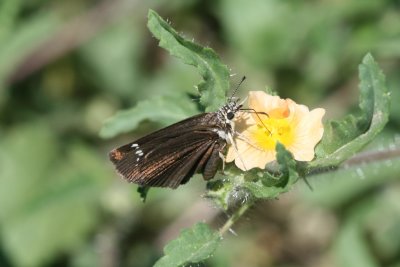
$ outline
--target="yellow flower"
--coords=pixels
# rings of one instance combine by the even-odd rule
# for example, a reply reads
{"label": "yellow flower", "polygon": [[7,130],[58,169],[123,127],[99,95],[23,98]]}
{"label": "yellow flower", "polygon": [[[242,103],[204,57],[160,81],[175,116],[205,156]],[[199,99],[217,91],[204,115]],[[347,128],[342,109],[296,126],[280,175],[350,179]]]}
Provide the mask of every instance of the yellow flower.
{"label": "yellow flower", "polygon": [[310,111],[307,106],[296,104],[292,99],[282,99],[277,96],[273,96],[261,91],[251,91],[248,98],[249,108],[253,109],[259,113],[241,112],[238,118],[235,122],[235,129],[237,133],[234,137],[237,150],[231,145],[226,156],[226,161],[229,162],[235,160],[235,164],[242,170],[248,170],[255,167],[264,169],[266,164],[272,161],[276,160],[275,146],[278,141],[284,145],[293,155],[296,160],[301,161],[311,161],[314,157],[314,149],[316,145],[322,138],[324,129],[322,123],[322,118],[325,114],[325,110],[321,108],[317,108]]}

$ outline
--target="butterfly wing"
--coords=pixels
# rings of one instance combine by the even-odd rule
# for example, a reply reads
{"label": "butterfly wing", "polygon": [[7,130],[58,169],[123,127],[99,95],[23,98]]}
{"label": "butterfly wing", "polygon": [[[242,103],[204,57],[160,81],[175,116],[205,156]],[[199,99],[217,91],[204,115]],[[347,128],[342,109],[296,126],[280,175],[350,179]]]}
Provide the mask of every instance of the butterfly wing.
{"label": "butterfly wing", "polygon": [[136,141],[116,149],[110,152],[110,159],[115,165],[118,172],[127,180],[143,186],[152,186],[176,188],[181,184],[185,183],[197,172],[203,172],[207,175],[207,179],[215,175],[216,167],[214,173],[210,173],[209,166],[205,172],[206,166],[214,165],[218,164],[210,164],[210,160],[218,163],[219,159],[214,156],[223,146],[224,140],[220,138],[218,134],[214,129],[218,129],[218,120],[214,113],[203,113],[167,127],[146,136]]}

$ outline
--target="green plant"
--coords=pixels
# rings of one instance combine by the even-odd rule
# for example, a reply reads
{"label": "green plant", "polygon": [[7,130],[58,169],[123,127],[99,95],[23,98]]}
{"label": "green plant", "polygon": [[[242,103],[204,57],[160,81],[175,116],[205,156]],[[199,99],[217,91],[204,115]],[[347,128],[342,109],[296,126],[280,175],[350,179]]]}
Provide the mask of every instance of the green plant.
{"label": "green plant", "polygon": [[[165,256],[158,261],[155,266],[180,266],[203,261],[211,256],[221,241],[222,237],[230,228],[247,210],[259,200],[266,199],[272,199],[290,190],[295,183],[301,178],[305,178],[316,172],[333,171],[344,161],[352,156],[375,138],[388,121],[390,95],[385,83],[385,77],[371,55],[367,53],[359,67],[360,89],[359,109],[341,120],[325,123],[325,133],[323,139],[316,148],[316,158],[308,163],[302,163],[296,162],[290,152],[285,149],[283,145],[277,144],[276,148],[279,171],[272,173],[267,170],[258,169],[243,173],[231,164],[225,170],[225,174],[208,183],[208,189],[205,196],[213,201],[231,216],[222,228],[217,231],[212,230],[204,223],[197,224],[191,229],[184,230],[178,238],[170,242],[165,248]],[[148,27],[153,34],[160,42],[160,46],[169,51],[171,55],[178,57],[185,63],[196,67],[203,80],[198,86],[201,110],[214,111],[224,104],[229,86],[229,73],[227,68],[212,49],[203,47],[182,37],[165,21],[155,11],[149,11],[148,18]],[[119,113],[106,122],[101,132],[102,136],[109,137],[135,129],[141,121],[146,119],[163,122],[168,121],[175,121],[186,115],[191,115],[195,112],[193,103],[188,99],[174,102],[174,111],[171,113],[171,96],[140,102],[134,108]],[[173,99],[185,99],[186,95],[178,92]],[[155,104],[159,109],[149,108]]]}

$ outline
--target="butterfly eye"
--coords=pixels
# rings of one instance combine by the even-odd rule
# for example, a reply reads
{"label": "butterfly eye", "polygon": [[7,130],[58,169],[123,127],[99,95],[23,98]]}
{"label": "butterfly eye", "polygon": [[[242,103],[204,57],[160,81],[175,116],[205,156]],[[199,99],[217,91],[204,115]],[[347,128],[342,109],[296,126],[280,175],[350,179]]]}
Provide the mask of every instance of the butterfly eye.
{"label": "butterfly eye", "polygon": [[234,112],[229,111],[227,114],[227,118],[228,120],[232,120],[234,117]]}

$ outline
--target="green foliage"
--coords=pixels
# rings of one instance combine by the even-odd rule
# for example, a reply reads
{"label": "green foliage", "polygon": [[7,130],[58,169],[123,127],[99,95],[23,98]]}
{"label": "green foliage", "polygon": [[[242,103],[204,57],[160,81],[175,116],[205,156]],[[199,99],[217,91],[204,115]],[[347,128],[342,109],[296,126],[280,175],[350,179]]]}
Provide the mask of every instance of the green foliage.
{"label": "green foliage", "polygon": [[278,170],[263,170],[255,168],[244,173],[232,167],[225,170],[226,177],[220,180],[212,181],[208,182],[208,189],[206,197],[213,200],[218,206],[226,210],[236,209],[242,205],[246,205],[251,206],[254,201],[262,199],[271,199],[275,198],[281,194],[289,191],[299,178],[297,164],[292,155],[282,144],[277,143],[276,147],[277,155]]}
{"label": "green foliage", "polygon": [[[85,236],[93,227],[96,223],[96,202],[103,188],[107,172],[92,152],[77,144],[69,147],[67,154],[58,161],[60,150],[57,146],[56,140],[52,132],[39,122],[35,127],[29,126],[20,127],[7,134],[0,144],[0,160],[1,164],[0,173],[0,203],[1,237],[12,260],[19,266],[39,266],[44,262],[51,260],[52,256],[63,251],[72,250],[84,240]],[[40,151],[41,161],[36,160],[38,151]]]}
{"label": "green foliage", "polygon": [[100,135],[104,138],[109,138],[122,133],[125,133],[137,128],[140,122],[147,120],[159,123],[165,126],[183,119],[195,114],[196,110],[195,104],[188,99],[186,99],[181,95],[176,96],[159,96],[152,99],[139,102],[136,106],[128,110],[120,111],[114,116],[106,120],[101,130]]}
{"label": "green foliage", "polygon": [[[318,103],[338,77],[349,77],[353,71],[353,66],[358,63],[360,58],[368,52],[380,55],[388,59],[392,56],[399,56],[399,51],[395,47],[394,43],[398,43],[398,39],[394,37],[400,28],[392,23],[398,23],[398,15],[390,14],[389,2],[377,0],[369,0],[360,5],[358,1],[336,2],[302,2],[267,0],[255,0],[250,4],[244,0],[238,0],[233,3],[228,0],[221,0],[216,4],[219,17],[229,44],[234,47],[236,57],[243,58],[251,62],[250,74],[261,69],[260,75],[266,75],[268,69],[279,76],[280,94],[297,100],[301,103]],[[352,29],[342,26],[351,20]],[[308,54],[304,61],[304,50]],[[287,25],[297,25],[292,27]]]}
{"label": "green foliage", "polygon": [[[334,172],[321,174],[310,177],[314,191],[306,194],[305,198],[315,204],[334,210],[340,211],[342,220],[338,233],[337,238],[334,242],[334,250],[337,256],[339,264],[345,266],[381,266],[377,262],[377,255],[385,261],[390,261],[396,258],[400,247],[397,230],[400,224],[399,215],[399,197],[398,174],[400,170],[400,157],[392,159],[387,159],[360,165],[347,166]],[[384,190],[374,190],[380,187]]]}
{"label": "green foliage", "polygon": [[[187,263],[182,266],[302,266],[313,261],[334,266],[382,266],[399,267],[400,236],[399,137],[400,115],[399,64],[400,20],[398,5],[391,1],[279,1],[275,0],[235,1],[142,1],[96,1],[2,0],[0,4],[0,158],[0,267],[49,266],[124,266],[147,267],[152,265],[160,255],[159,245],[185,221],[227,222],[216,233],[203,225],[204,232],[224,238],[222,247],[219,239],[194,263]],[[199,205],[205,182],[198,176],[177,190],[152,189],[145,203],[141,202],[135,186],[119,179],[107,157],[108,150],[131,140],[125,136],[109,140],[97,138],[101,126],[109,137],[128,131],[142,134],[205,110],[212,111],[224,104],[229,85],[227,69],[212,50],[188,41],[183,32],[212,47],[239,76],[244,74],[249,77],[237,94],[244,96],[248,90],[262,90],[266,85],[277,90],[276,94],[313,107],[325,107],[327,118],[344,118],[326,125],[324,140],[318,148],[318,158],[309,164],[295,162],[283,148],[278,148],[278,162],[267,165],[267,170],[253,170],[243,173],[231,164],[211,182],[205,196],[213,199],[213,204]],[[162,52],[146,29],[146,14],[151,7],[170,19],[178,32],[151,10],[148,15],[153,34],[174,57]],[[366,56],[360,66],[360,105],[354,113],[351,104],[356,102],[355,69],[361,58],[369,52],[375,57]],[[390,119],[383,131],[366,147],[367,151],[339,165],[345,159],[359,151],[385,125],[389,107],[388,87],[392,100]],[[182,255],[174,250],[161,260],[180,264],[195,254]],[[376,61],[386,70],[387,88]],[[312,184],[312,191],[300,180],[305,177]],[[108,121],[109,125],[102,124],[110,116],[124,112]],[[276,197],[283,201],[255,201]],[[289,190],[291,196],[282,198],[280,194]],[[212,243],[194,238],[199,245]],[[201,78],[198,92],[192,87]],[[191,245],[193,235],[184,240]],[[119,113],[119,108],[134,107]],[[230,235],[232,226],[238,236]],[[217,205],[224,209],[218,216]],[[196,225],[189,232],[199,232]],[[249,220],[235,225],[237,220]],[[196,66],[191,68],[181,62]]]}
{"label": "green foliage", "polygon": [[0,106],[7,100],[7,93],[5,89],[7,86],[7,80],[21,61],[34,51],[36,45],[40,44],[47,37],[59,27],[60,22],[55,14],[41,13],[26,20],[23,27],[19,27],[17,20],[17,16],[23,5],[21,0],[13,1],[7,0],[0,3],[0,78]]}
{"label": "green foliage", "polygon": [[187,229],[183,230],[178,238],[172,241],[165,246],[164,251],[165,255],[153,266],[158,267],[172,267],[186,265],[184,264],[197,263],[203,261],[212,255],[221,241],[221,237],[219,233],[211,230],[206,223],[198,223],[191,229]]}
{"label": "green foliage", "polygon": [[[142,74],[138,62],[143,52],[143,44],[140,39],[142,34],[138,28],[133,25],[127,20],[123,19],[120,23],[111,27],[82,46],[79,51],[86,66],[89,70],[85,69],[85,72],[89,72],[91,77],[95,77],[92,81],[96,86],[120,96],[129,99],[134,99],[134,89],[140,87]],[[125,60],[127,58],[130,60]]]}
{"label": "green foliage", "polygon": [[343,266],[366,267],[373,267],[378,266],[370,252],[368,246],[364,240],[365,236],[363,236],[362,229],[357,223],[353,221],[348,221],[350,222],[345,222],[339,234],[336,245],[336,249],[339,257],[339,263]]}
{"label": "green foliage", "polygon": [[[400,249],[400,234],[398,230],[400,226],[400,215],[398,202],[399,200],[398,194],[399,190],[399,186],[392,182],[391,187],[385,191],[374,196],[374,209],[368,209],[369,211],[366,215],[364,221],[363,219],[365,232],[370,236],[373,244],[373,248],[381,255],[384,260],[389,261],[396,258],[397,254]],[[391,218],[387,220],[383,228],[381,224],[381,218]],[[392,172],[391,177],[395,176]]]}
{"label": "green foliage", "polygon": [[[290,152],[281,144],[276,145],[278,171],[254,169],[244,174],[233,167],[226,171],[227,178],[210,182],[207,197],[214,200],[219,206],[232,213],[231,217],[220,232],[224,233],[257,199],[269,199],[278,197],[282,193],[289,191],[293,184],[308,171],[318,168],[330,166],[336,166],[354,154],[369,142],[381,131],[388,120],[389,106],[389,99],[384,77],[371,55],[366,55],[360,67],[360,110],[358,115],[350,115],[339,122],[328,123],[324,137],[318,148],[317,160],[308,164],[297,164]],[[211,66],[219,66],[226,70],[212,50],[203,48],[199,45],[187,41],[178,35],[174,29],[153,11],[149,11],[148,25],[153,34],[160,40],[160,46],[168,50],[173,55],[178,57],[185,63],[197,66],[205,81],[200,85],[201,103],[206,106],[206,110],[215,110],[224,103],[225,87],[216,86],[214,80],[227,81],[227,77]],[[101,136],[108,137],[134,129],[142,119],[149,119],[163,121],[168,117],[168,113],[161,116],[159,112],[154,112],[154,106],[158,107],[157,110],[167,110],[168,101],[162,101],[141,102],[135,108],[118,114],[104,125]],[[209,247],[209,238],[198,239],[194,234],[185,233],[180,239],[173,241],[165,250],[166,256],[159,261],[157,266],[178,266],[186,263],[199,261],[209,256],[215,248],[205,253],[201,250],[201,256],[195,260],[187,256],[188,252],[178,253],[184,246],[179,246],[183,239],[188,243],[193,243],[197,247]],[[213,64],[204,61],[205,57],[210,59]],[[187,247],[191,252],[194,247]],[[176,114],[175,110],[170,114]],[[213,247],[217,245],[213,242]],[[214,95],[218,97],[209,97]]]}
{"label": "green foliage", "polygon": [[[382,266],[378,263],[374,253],[378,255],[386,262],[390,262],[395,259],[400,248],[399,236],[398,227],[399,220],[398,191],[400,189],[391,182],[392,188],[368,198],[362,200],[348,210],[341,228],[338,234],[338,238],[334,246],[334,248],[338,256],[338,263],[343,266]],[[376,171],[370,178],[367,173],[365,180],[373,179],[377,177]],[[393,180],[398,175],[394,173],[391,176]],[[385,223],[380,222],[380,218],[385,218]]]}
{"label": "green foliage", "polygon": [[45,37],[55,30],[56,30],[60,23],[53,14],[39,14],[26,21],[26,27],[18,27],[16,21],[17,15],[22,6],[21,1],[11,1],[7,0],[2,2],[0,8],[0,17],[1,21],[0,32],[0,53],[2,60],[0,67],[0,80],[3,80],[6,76],[19,62],[23,58],[32,51],[36,44],[42,42]]}
{"label": "green foliage", "polygon": [[[393,229],[399,226],[398,205],[398,188],[393,188],[364,199],[348,209],[345,215],[343,224],[338,234],[338,238],[333,246],[338,256],[338,264],[345,266],[380,266],[374,254],[379,254],[385,262],[389,262],[395,258],[400,248],[400,243],[398,237],[398,231]],[[385,218],[384,222],[381,218]]]}
{"label": "green foliage", "polygon": [[311,167],[319,167],[336,166],[353,155],[367,144],[372,141],[388,122],[390,107],[390,95],[385,83],[385,78],[382,72],[372,56],[368,54],[364,57],[363,62],[359,67],[360,87],[360,98],[358,115],[351,114],[340,121],[329,122],[326,124],[323,139],[316,149],[318,159],[308,165]]}
{"label": "green foliage", "polygon": [[[389,159],[362,165],[363,166],[348,166],[344,168],[336,170],[333,174],[329,172],[312,176],[312,185],[317,189],[307,197],[315,203],[326,206],[330,208],[339,208],[345,205],[355,198],[360,197],[367,192],[380,185],[397,180],[400,169],[400,161],[399,157],[394,159]],[[332,181],[336,181],[333,184]]]}
{"label": "green foliage", "polygon": [[259,199],[271,199],[275,198],[280,194],[289,191],[291,187],[299,178],[298,170],[296,168],[297,164],[292,155],[281,143],[276,144],[278,170],[273,172],[270,170],[264,170],[256,168],[243,173],[232,167],[225,171],[227,178],[220,180],[209,182],[208,191],[206,197],[212,199],[221,207],[228,211],[232,205],[232,199],[246,202],[250,202]]}
{"label": "green foliage", "polygon": [[165,21],[155,12],[150,10],[148,14],[148,27],[155,37],[160,40],[159,45],[170,52],[170,54],[179,58],[185,63],[197,67],[199,73],[204,80],[197,86],[200,94],[200,103],[204,106],[206,111],[215,111],[221,107],[225,102],[226,93],[229,89],[229,72],[227,66],[223,65],[215,52],[210,48],[206,48],[187,40],[182,37]]}
{"label": "green foliage", "polygon": [[[179,58],[185,63],[191,65],[196,66],[204,81],[198,85],[200,96],[200,102],[205,108],[208,111],[216,110],[225,103],[225,96],[226,92],[229,88],[229,73],[226,66],[221,63],[218,57],[212,49],[203,47],[185,39],[178,34],[172,27],[153,11],[149,11],[148,18],[148,26],[150,30],[160,41],[160,46],[168,50],[173,55]],[[152,99],[139,102],[134,108],[120,112],[105,122],[99,136],[105,138],[109,138],[121,133],[125,133],[131,131],[137,127],[142,120],[150,120],[165,126],[183,119],[191,115],[194,115],[196,110],[195,103],[184,99],[184,95],[176,94],[172,96],[159,96]]]}
{"label": "green foliage", "polygon": [[279,165],[279,170],[278,175],[271,174],[267,171],[258,169],[250,170],[244,177],[245,180],[244,185],[256,198],[263,199],[269,199],[276,198],[280,194],[289,191],[293,184],[298,180],[299,176],[297,168],[297,164],[292,155],[289,151],[287,151],[283,145],[278,142],[276,146],[277,157],[277,161]]}

